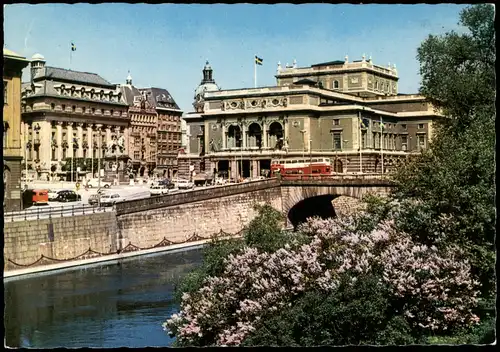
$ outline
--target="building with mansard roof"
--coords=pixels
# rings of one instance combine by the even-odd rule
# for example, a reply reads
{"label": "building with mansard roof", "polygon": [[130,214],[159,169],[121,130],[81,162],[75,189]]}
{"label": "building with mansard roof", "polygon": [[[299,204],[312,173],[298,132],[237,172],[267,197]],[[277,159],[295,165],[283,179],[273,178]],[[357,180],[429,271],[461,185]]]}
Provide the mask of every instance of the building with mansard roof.
{"label": "building with mansard roof", "polygon": [[176,177],[178,170],[177,156],[181,145],[181,117],[183,113],[167,89],[153,87],[141,89],[141,92],[147,96],[155,110],[157,115],[156,144],[157,148],[156,155],[156,170],[158,175],[170,178]]}
{"label": "building with mansard roof", "polygon": [[[22,85],[22,124],[21,135],[27,173],[38,179],[47,179],[55,177],[63,177],[69,179],[81,178],[85,172],[91,170],[98,161],[109,179],[118,177],[122,181],[126,180],[125,166],[128,158],[128,129],[129,123],[128,106],[120,89],[97,74],[47,66],[43,55],[35,54],[31,61],[31,81]],[[80,174],[70,174],[70,170],[63,170],[65,163],[69,158],[84,158],[90,162]]]}
{"label": "building with mansard roof", "polygon": [[337,173],[373,173],[388,172],[409,155],[426,147],[433,134],[433,122],[442,117],[424,97],[416,94],[399,94],[398,89],[398,76],[395,65],[385,67],[375,64],[363,55],[362,59],[350,62],[348,58],[299,68],[296,63],[283,67],[279,63],[276,74],[277,86],[207,91],[193,103],[197,111],[185,116],[188,134],[188,156],[195,167],[195,173],[214,173],[234,179],[268,175],[272,159],[309,160],[326,157],[331,160],[333,170]]}
{"label": "building with mansard roof", "polygon": [[182,112],[168,90],[161,88],[137,88],[132,83],[132,78],[129,73],[126,84],[119,86],[129,107],[130,127],[128,150],[130,157],[129,163],[135,175],[141,177],[151,176],[155,172],[158,176],[173,177],[177,172],[177,155],[181,142],[180,119]]}
{"label": "building with mansard roof", "polygon": [[132,84],[132,78],[129,73],[125,84],[120,86],[120,89],[128,106],[128,115],[130,122],[128,140],[128,149],[130,158],[128,162],[131,169],[136,176],[143,177],[148,177],[156,167],[157,139],[157,114],[153,102],[147,95]]}

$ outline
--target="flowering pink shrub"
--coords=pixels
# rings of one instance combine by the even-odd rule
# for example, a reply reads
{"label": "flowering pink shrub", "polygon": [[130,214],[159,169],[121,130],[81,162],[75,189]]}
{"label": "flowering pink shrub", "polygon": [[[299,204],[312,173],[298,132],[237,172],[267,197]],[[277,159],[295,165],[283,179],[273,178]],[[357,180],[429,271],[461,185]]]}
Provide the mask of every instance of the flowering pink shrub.
{"label": "flowering pink shrub", "polygon": [[224,273],[219,277],[207,277],[202,288],[196,292],[182,295],[181,313],[174,315],[164,323],[164,329],[175,335],[181,345],[239,345],[253,331],[257,328],[266,315],[285,309],[293,304],[294,297],[308,290],[320,290],[327,293],[338,288],[343,278],[348,278],[347,282],[354,282],[360,276],[369,272],[380,273],[380,285],[386,285],[393,296],[394,301],[400,302],[405,319],[417,329],[445,330],[453,326],[475,323],[479,319],[470,311],[477,303],[477,283],[472,281],[468,263],[458,259],[456,249],[450,248],[444,252],[413,243],[408,235],[396,232],[390,222],[383,223],[370,233],[356,232],[354,218],[321,220],[313,218],[299,228],[301,232],[311,235],[311,243],[295,248],[287,244],[273,253],[260,253],[257,249],[247,247],[237,255],[230,255],[226,260]]}

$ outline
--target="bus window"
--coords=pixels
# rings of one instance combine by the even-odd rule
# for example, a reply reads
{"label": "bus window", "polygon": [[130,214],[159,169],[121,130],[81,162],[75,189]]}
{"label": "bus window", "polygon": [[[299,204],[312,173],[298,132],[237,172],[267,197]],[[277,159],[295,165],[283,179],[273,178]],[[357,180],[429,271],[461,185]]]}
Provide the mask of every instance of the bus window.
{"label": "bus window", "polygon": [[312,162],[318,162],[318,159],[312,159]]}
{"label": "bus window", "polygon": [[295,164],[296,162],[297,164],[297,160],[292,160],[291,163]]}

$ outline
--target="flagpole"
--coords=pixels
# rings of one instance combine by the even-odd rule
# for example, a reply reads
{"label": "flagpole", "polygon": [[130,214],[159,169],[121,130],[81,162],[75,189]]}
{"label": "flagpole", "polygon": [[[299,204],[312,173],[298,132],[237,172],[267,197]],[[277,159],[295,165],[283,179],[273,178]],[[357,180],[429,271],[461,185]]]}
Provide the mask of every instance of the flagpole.
{"label": "flagpole", "polygon": [[359,126],[359,141],[360,165],[360,171],[361,175],[363,173],[362,164],[362,145],[361,141],[362,129],[361,125],[362,123],[361,117],[361,113],[359,113],[359,122],[358,120]]}
{"label": "flagpole", "polygon": [[254,88],[258,87],[257,86],[257,75],[256,70],[257,72],[256,67],[257,66],[256,59],[256,55],[254,58]]}
{"label": "flagpole", "polygon": [[384,141],[384,137],[383,133],[384,127],[382,119],[382,116],[380,116],[380,120],[381,138],[381,172],[383,175],[384,171],[384,164],[383,151]]}
{"label": "flagpole", "polygon": [[69,69],[71,69],[72,57],[72,51],[73,51],[71,47],[70,49],[70,56]]}

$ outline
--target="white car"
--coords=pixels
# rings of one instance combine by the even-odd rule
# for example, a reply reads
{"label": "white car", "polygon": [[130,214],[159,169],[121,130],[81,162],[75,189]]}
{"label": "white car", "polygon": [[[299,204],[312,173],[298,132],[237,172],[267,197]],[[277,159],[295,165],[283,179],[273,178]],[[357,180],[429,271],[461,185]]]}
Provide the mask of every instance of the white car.
{"label": "white car", "polygon": [[161,195],[168,194],[169,190],[167,187],[167,186],[158,185],[154,185],[150,187],[150,192],[152,196],[155,195]]}
{"label": "white car", "polygon": [[101,206],[112,206],[119,202],[123,201],[124,199],[121,195],[117,194],[103,194],[105,195],[101,195],[101,199],[100,200]]}
{"label": "white car", "polygon": [[177,179],[179,180],[174,180],[173,182],[175,186],[175,188],[182,189],[194,189],[195,186],[193,182],[187,180]]}
{"label": "white car", "polygon": [[215,185],[224,185],[228,183],[226,179],[221,178],[217,178],[215,181]]}
{"label": "white car", "polygon": [[[99,186],[99,179],[90,179],[87,184],[89,188],[98,188]],[[101,179],[100,183],[100,187],[109,188],[111,187],[111,183],[110,182],[106,182]]]}
{"label": "white car", "polygon": [[57,198],[58,194],[58,192],[61,190],[48,190],[48,199],[49,201],[53,201]]}

